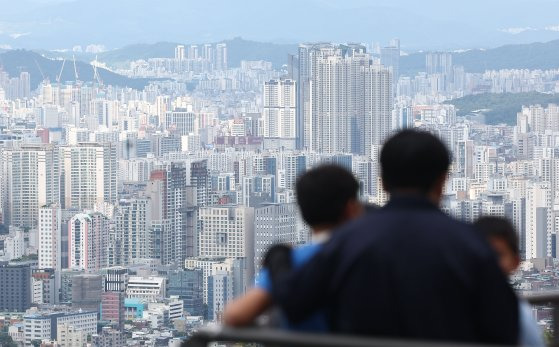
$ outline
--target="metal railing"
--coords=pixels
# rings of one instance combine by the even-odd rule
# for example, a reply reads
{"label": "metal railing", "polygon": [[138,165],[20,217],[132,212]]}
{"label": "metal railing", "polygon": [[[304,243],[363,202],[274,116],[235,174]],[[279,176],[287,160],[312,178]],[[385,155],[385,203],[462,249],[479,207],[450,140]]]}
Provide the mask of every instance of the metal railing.
{"label": "metal railing", "polygon": [[555,291],[535,292],[523,294],[523,298],[526,300],[533,306],[543,305],[548,306],[552,308],[552,329],[553,333],[551,338],[550,345],[555,347],[559,347],[559,290]]}
{"label": "metal railing", "polygon": [[[220,326],[208,326],[198,330],[181,345],[185,347],[206,347],[212,342],[258,344],[267,346],[282,347],[392,347],[482,347],[483,345],[412,340],[376,338],[346,335],[320,334],[296,333],[282,330],[263,328],[245,328],[239,329]],[[530,293],[522,296],[532,305],[543,305],[550,306],[553,310],[553,337],[549,345],[559,347],[559,321],[559,291]]]}
{"label": "metal railing", "polygon": [[298,333],[275,329],[247,328],[237,329],[218,326],[213,327],[204,327],[199,330],[183,343],[182,347],[207,347],[211,342],[230,343],[247,343],[278,347],[483,347],[482,345],[436,342],[412,340],[399,340],[393,339],[371,338],[347,335],[320,334]]}

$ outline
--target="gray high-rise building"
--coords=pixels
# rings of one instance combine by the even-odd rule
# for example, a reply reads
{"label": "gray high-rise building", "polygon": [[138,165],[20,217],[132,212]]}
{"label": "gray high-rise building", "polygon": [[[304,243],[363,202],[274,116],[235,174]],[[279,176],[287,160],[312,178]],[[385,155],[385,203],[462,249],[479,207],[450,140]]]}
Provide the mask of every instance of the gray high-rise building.
{"label": "gray high-rise building", "polygon": [[170,271],[168,274],[169,283],[168,281],[167,292],[167,296],[177,296],[184,302],[184,311],[193,316],[203,316],[205,312],[203,297],[203,269],[187,269],[185,270],[180,270]]}
{"label": "gray high-rise building", "polygon": [[30,76],[29,72],[23,71],[20,73],[19,82],[19,89],[20,87],[19,93],[19,97],[22,98],[29,98],[30,96],[31,91]]}
{"label": "gray high-rise building", "polygon": [[65,304],[71,304],[72,300],[72,295],[73,279],[75,276],[82,275],[84,271],[78,270],[63,269],[61,272],[60,301],[60,303]]}
{"label": "gray high-rise building", "polygon": [[227,45],[224,43],[220,43],[215,45],[215,69],[220,70],[227,70],[228,66],[228,56]]}
{"label": "gray high-rise building", "polygon": [[301,45],[299,49],[298,111],[297,126],[303,126],[303,130],[299,129],[298,134],[304,139],[298,144],[316,151],[329,153],[342,152],[350,152],[362,154],[370,154],[373,145],[382,143],[391,131],[393,100],[392,75],[390,69],[372,62],[370,56],[362,45],[355,44],[339,45],[319,43],[321,44]]}
{"label": "gray high-rise building", "polygon": [[31,305],[31,272],[29,264],[12,265],[7,262],[0,262],[0,311],[7,312],[25,312]]}
{"label": "gray high-rise building", "polygon": [[266,253],[269,247],[278,243],[295,245],[297,241],[297,220],[296,222],[297,207],[292,203],[287,204],[265,204],[255,209],[254,244],[254,265],[255,273],[259,271],[262,265]]}
{"label": "gray high-rise building", "polygon": [[131,199],[121,199],[117,208],[116,221],[116,231],[122,247],[122,261],[123,265],[128,265],[133,263],[134,259],[145,259],[149,257],[149,249],[151,221],[151,199],[147,198],[133,198]]}
{"label": "gray high-rise building", "polygon": [[185,257],[195,256],[197,242],[196,233],[196,191],[195,187],[187,185],[185,164],[179,163],[171,163],[162,169],[153,171],[148,185],[150,190],[146,192],[152,199],[154,220],[151,231],[153,237],[156,231],[159,235],[159,246],[156,238],[150,240],[151,254],[159,254],[162,264],[166,264],[184,261]]}
{"label": "gray high-rise building", "polygon": [[454,80],[454,72],[452,60],[452,53],[446,52],[430,52],[426,54],[426,70],[427,74],[431,75],[433,74],[440,75],[440,85],[439,90],[444,91],[449,91],[451,87]]}
{"label": "gray high-rise building", "polygon": [[196,188],[197,201],[197,205],[202,207],[207,205],[209,203],[210,181],[209,177],[208,162],[206,159],[201,161],[193,162],[190,168],[191,171],[190,178],[191,185]]}
{"label": "gray high-rise building", "polygon": [[101,275],[85,274],[77,275],[72,278],[72,306],[73,308],[99,312],[100,310],[101,299],[103,291],[103,278]]}
{"label": "gray high-rise building", "polygon": [[170,135],[158,135],[152,137],[153,152],[157,157],[161,157],[168,153],[179,152],[181,151],[181,141],[180,137],[174,134]]}
{"label": "gray high-rise building", "polygon": [[298,58],[290,60],[292,64],[296,63],[298,67],[290,69],[291,73],[296,74],[297,86],[297,108],[296,127],[297,147],[298,149],[309,148],[311,147],[311,138],[308,132],[309,128],[306,124],[310,123],[310,114],[311,68],[311,52],[319,49],[322,47],[327,47],[330,45],[326,43],[318,43],[316,44],[310,43],[299,45],[298,52]]}
{"label": "gray high-rise building", "polygon": [[443,74],[448,76],[452,76],[452,53],[446,52],[430,52],[426,54],[426,70],[427,74]]}
{"label": "gray high-rise building", "polygon": [[399,77],[400,55],[400,39],[395,39],[390,41],[390,45],[385,47],[381,48],[381,64],[387,67],[392,69],[393,83],[394,88],[397,86]]}

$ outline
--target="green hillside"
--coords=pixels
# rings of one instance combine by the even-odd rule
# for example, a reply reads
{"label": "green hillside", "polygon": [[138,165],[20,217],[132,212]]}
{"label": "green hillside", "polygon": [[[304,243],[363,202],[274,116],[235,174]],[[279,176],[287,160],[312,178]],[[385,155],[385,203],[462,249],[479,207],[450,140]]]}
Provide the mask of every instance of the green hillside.
{"label": "green hillside", "polygon": [[534,92],[528,93],[509,93],[497,94],[489,93],[465,96],[465,97],[447,101],[445,103],[454,105],[457,109],[457,116],[465,116],[477,110],[488,110],[482,112],[485,116],[487,124],[500,124],[504,123],[510,125],[515,125],[517,113],[522,110],[522,106],[526,106],[538,104],[545,106],[551,103],[559,103],[559,94],[546,94]]}
{"label": "green hillside", "polygon": [[[61,70],[63,62],[62,60],[54,60],[46,58],[34,52],[25,50],[11,50],[0,54],[0,66],[12,77],[18,77],[21,71],[26,71],[30,73],[32,90],[37,88],[44,78],[48,79],[52,82],[55,82]],[[142,89],[149,83],[150,79],[134,79],[123,76],[102,68],[98,68],[97,70],[102,82],[109,85],[113,85],[138,89]],[[76,61],[76,66],[80,80],[84,82],[94,82],[94,73],[92,65],[80,61]],[[61,76],[61,82],[71,81],[75,80],[74,66],[72,61],[66,61]]]}

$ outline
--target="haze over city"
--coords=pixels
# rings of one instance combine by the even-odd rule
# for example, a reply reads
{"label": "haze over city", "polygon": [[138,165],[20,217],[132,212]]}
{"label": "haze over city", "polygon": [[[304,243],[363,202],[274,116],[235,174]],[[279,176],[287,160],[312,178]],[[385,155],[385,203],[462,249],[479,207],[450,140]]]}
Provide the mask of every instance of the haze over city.
{"label": "haze over city", "polygon": [[307,0],[267,1],[247,0],[241,4],[225,0],[195,1],[168,0],[156,2],[144,0],[95,1],[77,0],[25,0],[15,1],[3,0],[0,16],[0,44],[17,48],[54,49],[70,48],[75,45],[99,44],[112,49],[135,43],[152,43],[162,41],[185,43],[215,42],[239,36],[248,39],[268,42],[293,43],[308,41],[365,42],[372,40],[385,41],[398,36],[408,50],[435,49],[487,48],[509,43],[524,43],[536,41],[547,41],[559,38],[559,23],[555,15],[559,9],[559,4],[552,0],[472,1],[462,2],[437,0],[424,2],[405,0],[390,1],[386,0],[376,1],[353,0],[347,1]]}

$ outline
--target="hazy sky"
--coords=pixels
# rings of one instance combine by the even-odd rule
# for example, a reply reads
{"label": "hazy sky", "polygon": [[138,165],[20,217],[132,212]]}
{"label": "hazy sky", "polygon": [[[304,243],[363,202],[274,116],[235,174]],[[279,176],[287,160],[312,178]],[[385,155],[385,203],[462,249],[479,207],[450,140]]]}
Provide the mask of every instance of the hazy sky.
{"label": "hazy sky", "polygon": [[490,47],[508,43],[559,40],[559,0],[471,0],[467,1],[441,0],[422,1],[414,0],[289,0],[276,1],[256,0],[8,0],[0,0],[0,47],[13,47],[57,49],[70,48],[75,45],[100,44],[112,49],[133,43],[147,43],[160,41],[187,42],[217,41],[238,36],[261,41],[292,42],[324,40],[332,41],[385,42],[394,37],[401,37],[402,45],[409,49]]}

